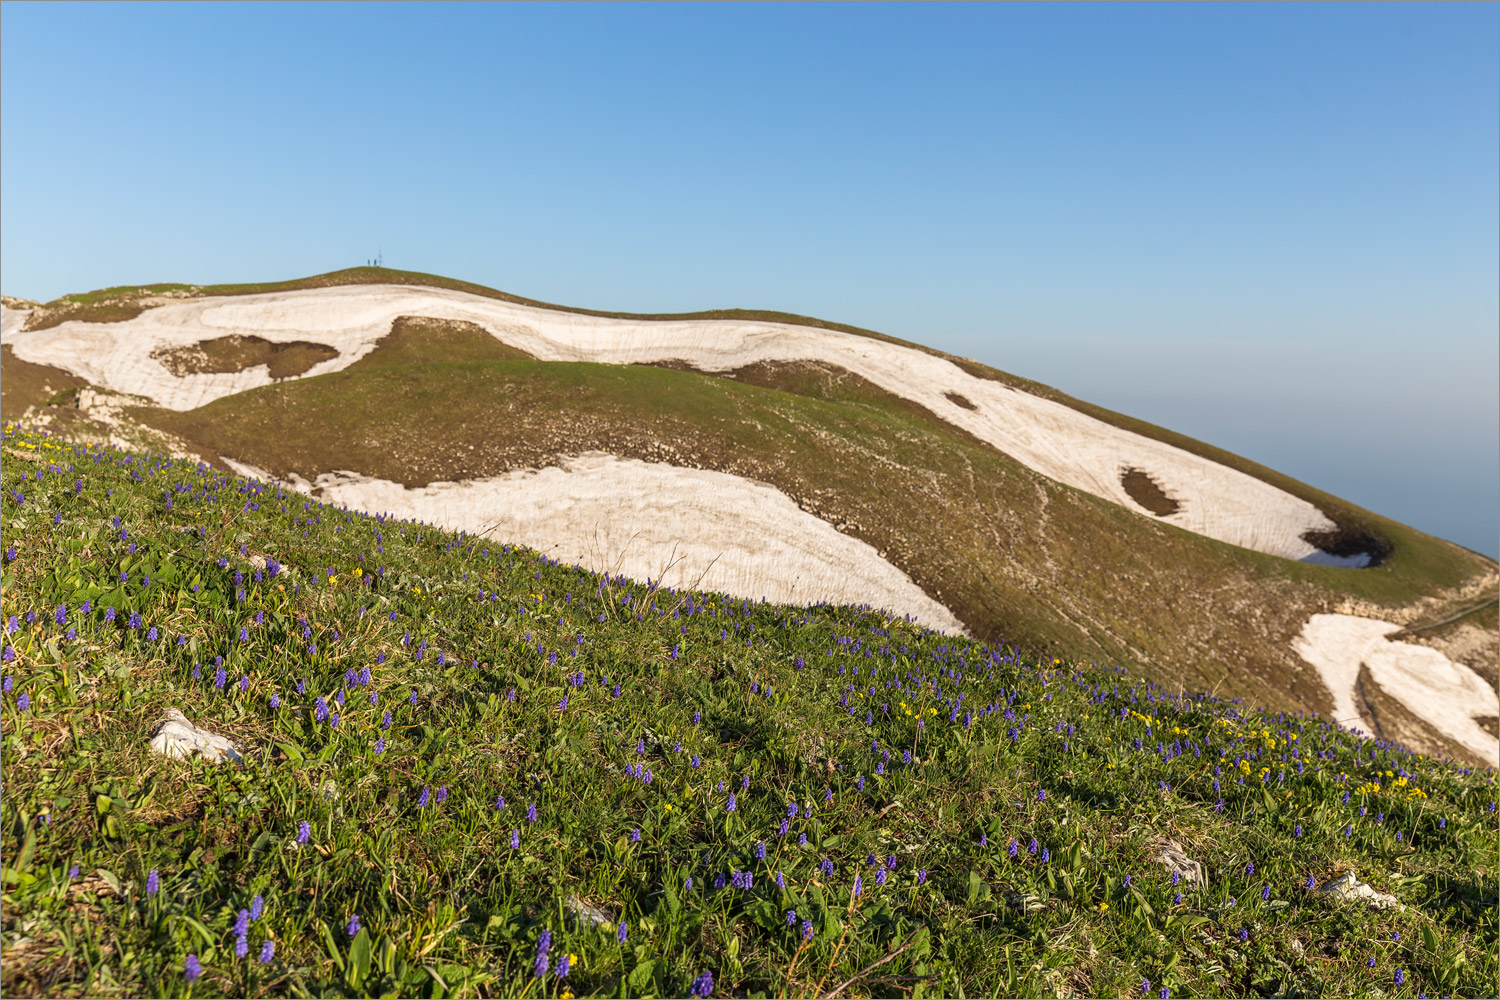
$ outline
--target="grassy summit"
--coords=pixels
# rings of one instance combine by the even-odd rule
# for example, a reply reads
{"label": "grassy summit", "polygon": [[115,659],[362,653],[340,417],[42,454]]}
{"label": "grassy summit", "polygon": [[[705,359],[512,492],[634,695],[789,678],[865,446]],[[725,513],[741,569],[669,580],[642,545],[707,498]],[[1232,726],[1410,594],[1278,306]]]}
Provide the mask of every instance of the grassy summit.
{"label": "grassy summit", "polygon": [[[1318,720],[1162,690],[1107,668],[926,633],[893,616],[848,607],[777,607],[591,574],[506,545],[346,511],[196,464],[84,447],[7,430],[3,471],[3,730],[4,988],[9,995],[924,995],[1494,995],[1497,985],[1495,776],[1355,737]],[[145,743],[169,706],[238,743],[244,760],[220,765],[155,758]],[[1401,901],[1399,910],[1336,902],[1318,889],[1348,870]],[[1204,867],[1203,883],[1174,882],[1148,845],[1169,836]]]}

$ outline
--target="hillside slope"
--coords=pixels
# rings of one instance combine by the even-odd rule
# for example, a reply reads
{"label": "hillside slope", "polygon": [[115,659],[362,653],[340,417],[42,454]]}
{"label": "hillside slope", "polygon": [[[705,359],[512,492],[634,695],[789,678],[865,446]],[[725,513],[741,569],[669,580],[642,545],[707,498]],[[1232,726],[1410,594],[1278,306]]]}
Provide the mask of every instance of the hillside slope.
{"label": "hillside slope", "polygon": [[[1326,722],[1165,690],[1117,671],[941,635],[853,607],[770,605],[596,575],[526,549],[317,503],[284,488],[209,467],[6,431],[3,443],[3,684],[0,691],[3,986],[7,995],[797,996],[1338,996],[1493,995],[1497,985],[1495,777],[1351,734]],[[168,707],[236,745],[238,763],[159,759],[146,745]],[[1336,895],[1364,882],[1393,905]]]}
{"label": "hillside slope", "polygon": [[[520,541],[574,562],[759,597],[870,602],[954,631],[1138,667],[1167,682],[1207,686],[1281,707],[1335,713],[1346,724],[1488,761],[1497,750],[1494,643],[1468,643],[1452,657],[1384,636],[1492,597],[1494,563],[1223,452],[976,364],[859,330],[781,314],[730,311],[681,317],[639,317],[572,311],[430,276],[362,269],[273,286],[120,288],[6,315],[6,346],[19,359],[127,396],[91,392],[82,411],[32,407],[31,417],[102,418],[114,443],[162,438],[182,450],[289,479],[321,497]],[[732,539],[725,528],[751,506],[768,512]],[[537,493],[568,498],[562,514],[536,501]],[[696,490],[674,517],[668,496]],[[524,471],[549,469],[545,486]]]}

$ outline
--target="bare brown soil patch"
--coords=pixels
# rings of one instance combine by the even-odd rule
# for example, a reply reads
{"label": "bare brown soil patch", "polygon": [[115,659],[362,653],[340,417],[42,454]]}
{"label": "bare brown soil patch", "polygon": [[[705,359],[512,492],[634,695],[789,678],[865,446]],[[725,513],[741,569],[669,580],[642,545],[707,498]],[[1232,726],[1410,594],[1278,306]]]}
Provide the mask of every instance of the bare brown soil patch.
{"label": "bare brown soil patch", "polygon": [[1167,494],[1150,474],[1138,468],[1131,467],[1123,470],[1120,479],[1122,486],[1133,501],[1156,516],[1166,516],[1177,513],[1181,508],[1181,503]]}
{"label": "bare brown soil patch", "polygon": [[20,419],[30,407],[44,405],[58,393],[87,386],[87,381],[60,368],[28,362],[15,356],[10,345],[0,345],[0,417],[7,421]]}
{"label": "bare brown soil patch", "polygon": [[965,409],[976,411],[978,407],[970,400],[961,394],[951,391],[945,391],[944,396],[957,405]]}
{"label": "bare brown soil patch", "polygon": [[272,379],[281,379],[302,375],[319,363],[338,357],[338,350],[328,345],[306,341],[272,342],[260,337],[237,334],[198,342],[190,347],[159,348],[150,355],[176,377],[198,374],[222,374],[238,372],[261,365],[267,365]]}
{"label": "bare brown soil patch", "polygon": [[349,366],[349,370],[374,367],[451,362],[529,360],[533,357],[526,352],[501,342],[480,325],[464,321],[415,316],[402,316],[394,320],[390,333],[380,339],[372,351]]}

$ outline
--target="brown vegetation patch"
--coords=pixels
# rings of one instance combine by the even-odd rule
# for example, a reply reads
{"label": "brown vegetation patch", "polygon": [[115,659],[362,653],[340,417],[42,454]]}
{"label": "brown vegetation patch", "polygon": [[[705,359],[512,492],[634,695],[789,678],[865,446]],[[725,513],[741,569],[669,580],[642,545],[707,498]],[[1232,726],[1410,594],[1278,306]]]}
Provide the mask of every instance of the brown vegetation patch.
{"label": "brown vegetation patch", "polygon": [[62,369],[47,365],[35,364],[16,357],[10,344],[0,345],[0,417],[7,421],[21,419],[30,407],[44,405],[59,393],[88,386],[87,381]]}
{"label": "brown vegetation patch", "polygon": [[464,321],[415,316],[400,316],[393,321],[391,331],[379,340],[372,351],[349,366],[348,370],[374,367],[451,362],[529,360],[532,356],[497,339],[482,326]]}
{"label": "brown vegetation patch", "polygon": [[52,328],[69,321],[96,323],[114,323],[127,321],[137,317],[149,307],[142,302],[120,301],[103,301],[90,303],[39,306],[33,310],[23,328],[29,332]]}
{"label": "brown vegetation patch", "polygon": [[965,409],[973,411],[977,411],[977,407],[973,402],[963,395],[953,391],[945,391],[944,396],[955,404]]}
{"label": "brown vegetation patch", "polygon": [[1167,494],[1150,474],[1138,468],[1130,467],[1122,470],[1120,478],[1122,486],[1133,501],[1156,516],[1166,516],[1177,513],[1181,508],[1181,503]]}
{"label": "brown vegetation patch", "polygon": [[339,352],[331,346],[305,341],[273,342],[257,336],[233,335],[201,341],[191,346],[155,349],[150,355],[176,377],[198,374],[220,374],[240,372],[260,365],[267,365],[272,379],[282,379],[302,375],[319,363],[337,357]]}

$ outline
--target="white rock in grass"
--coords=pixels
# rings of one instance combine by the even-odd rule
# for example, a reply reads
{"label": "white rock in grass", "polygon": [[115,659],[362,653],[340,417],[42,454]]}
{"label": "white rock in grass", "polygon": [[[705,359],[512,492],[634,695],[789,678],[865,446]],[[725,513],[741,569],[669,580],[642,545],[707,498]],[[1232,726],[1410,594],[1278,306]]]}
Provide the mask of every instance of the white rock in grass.
{"label": "white rock in grass", "polygon": [[185,759],[197,754],[215,762],[226,760],[240,760],[240,754],[230,740],[202,729],[190,722],[181,711],[175,708],[168,708],[150,743],[151,749],[156,753],[175,759]]}
{"label": "white rock in grass", "polygon": [[1320,894],[1342,901],[1363,901],[1379,909],[1395,907],[1404,911],[1405,907],[1392,895],[1380,892],[1368,884],[1360,881],[1355,872],[1351,871],[1319,888]]}
{"label": "white rock in grass", "polygon": [[1151,860],[1180,875],[1183,882],[1189,885],[1202,882],[1203,878],[1201,863],[1190,858],[1186,855],[1181,844],[1171,838],[1159,837],[1147,846],[1151,853]]}
{"label": "white rock in grass", "polygon": [[586,901],[575,895],[569,895],[565,901],[567,911],[581,922],[585,922],[596,927],[603,927],[613,924],[612,916],[597,906]]}

